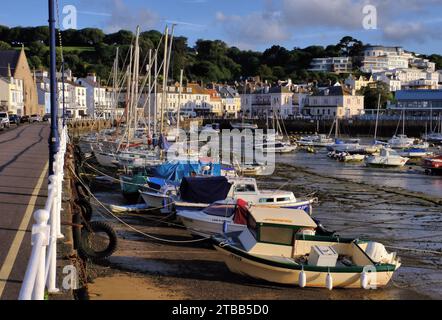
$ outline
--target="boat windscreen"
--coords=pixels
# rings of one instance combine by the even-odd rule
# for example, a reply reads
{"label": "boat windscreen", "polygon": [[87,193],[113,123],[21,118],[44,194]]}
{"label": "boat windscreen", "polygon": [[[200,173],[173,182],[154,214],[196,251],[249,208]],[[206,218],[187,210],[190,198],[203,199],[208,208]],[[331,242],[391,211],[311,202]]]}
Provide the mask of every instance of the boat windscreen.
{"label": "boat windscreen", "polygon": [[229,204],[214,204],[203,210],[203,212],[207,214],[212,216],[223,217],[231,217],[235,212],[235,205]]}

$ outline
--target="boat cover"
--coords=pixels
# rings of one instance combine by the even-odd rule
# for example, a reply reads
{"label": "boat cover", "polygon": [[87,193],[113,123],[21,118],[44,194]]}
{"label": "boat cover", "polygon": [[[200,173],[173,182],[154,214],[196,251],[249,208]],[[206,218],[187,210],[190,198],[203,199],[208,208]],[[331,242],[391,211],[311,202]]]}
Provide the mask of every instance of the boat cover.
{"label": "boat cover", "polygon": [[218,176],[204,176],[202,177],[184,177],[181,184],[180,188],[181,200],[186,202],[197,203],[213,203],[217,201],[225,200],[231,188],[231,185],[228,181],[226,177]]}
{"label": "boat cover", "polygon": [[[212,163],[206,163],[202,161],[197,162],[183,161],[169,161],[159,166],[154,169],[154,176],[168,181],[180,183],[184,177],[189,177],[193,175],[209,174],[215,176],[221,176],[221,165]],[[207,172],[203,172],[203,169],[207,166],[211,167]]]}
{"label": "boat cover", "polygon": [[249,214],[248,203],[242,199],[238,199],[235,212],[234,221],[233,219],[234,224],[245,225],[247,225],[248,217],[250,213]]}

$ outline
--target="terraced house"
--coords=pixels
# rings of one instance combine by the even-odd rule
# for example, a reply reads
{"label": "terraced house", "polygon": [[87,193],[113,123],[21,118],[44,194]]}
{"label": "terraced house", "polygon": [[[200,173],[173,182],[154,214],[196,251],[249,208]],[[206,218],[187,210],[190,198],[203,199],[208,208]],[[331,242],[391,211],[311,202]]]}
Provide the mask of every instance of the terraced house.
{"label": "terraced house", "polygon": [[349,118],[364,114],[364,96],[356,94],[356,91],[348,88],[337,83],[336,85],[320,91],[320,92],[307,97],[305,106],[303,112],[304,115],[308,115],[320,118]]}

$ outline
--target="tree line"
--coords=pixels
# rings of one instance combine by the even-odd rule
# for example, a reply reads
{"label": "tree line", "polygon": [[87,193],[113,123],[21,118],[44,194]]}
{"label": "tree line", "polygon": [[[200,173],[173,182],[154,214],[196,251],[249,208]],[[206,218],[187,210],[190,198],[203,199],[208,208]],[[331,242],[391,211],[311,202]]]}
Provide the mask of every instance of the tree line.
{"label": "tree line", "polygon": [[[339,56],[346,56],[353,57],[354,63],[354,75],[359,75],[360,58],[365,44],[360,41],[349,36],[345,37],[337,44],[326,46],[309,46],[305,48],[294,47],[292,50],[276,45],[262,52],[249,50],[241,50],[236,47],[230,47],[225,42],[218,40],[197,40],[194,46],[190,46],[186,37],[181,36],[174,38],[171,62],[171,78],[177,80],[181,69],[185,69],[186,81],[225,82],[238,81],[247,77],[259,76],[264,80],[273,81],[290,78],[295,81],[316,81],[322,83],[333,82],[342,80],[349,75],[338,75],[327,73],[308,72],[312,58]],[[82,76],[94,72],[102,79],[109,79],[117,48],[120,50],[120,66],[125,59],[135,36],[133,32],[124,30],[108,34],[97,28],[87,28],[79,30],[65,30],[58,33],[61,37],[64,48],[63,53],[66,68],[70,68],[76,76]],[[27,52],[30,67],[37,69],[49,67],[49,30],[48,26],[30,27],[12,27],[0,26],[0,51],[24,46]],[[146,57],[150,49],[155,49],[159,46],[160,58],[164,48],[158,45],[161,43],[162,33],[155,30],[151,30],[140,33],[140,48],[142,57]],[[442,70],[442,56],[432,54],[429,58],[436,63],[438,68]],[[60,66],[61,60],[61,50],[57,48],[57,58]]]}

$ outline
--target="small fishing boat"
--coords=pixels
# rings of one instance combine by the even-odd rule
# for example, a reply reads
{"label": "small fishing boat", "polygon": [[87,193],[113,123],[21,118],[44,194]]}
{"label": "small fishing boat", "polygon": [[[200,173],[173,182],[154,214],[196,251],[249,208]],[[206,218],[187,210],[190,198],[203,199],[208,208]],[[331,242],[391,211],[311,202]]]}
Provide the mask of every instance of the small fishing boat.
{"label": "small fishing boat", "polygon": [[313,147],[328,147],[333,145],[334,143],[334,139],[328,137],[324,134],[317,134],[319,135],[315,135],[302,137],[298,140],[297,141],[298,144],[302,146]]}
{"label": "small fishing boat", "polygon": [[222,234],[224,230],[235,231],[241,231],[245,229],[246,225],[242,218],[248,210],[248,203],[243,200],[230,200],[226,201],[219,201],[201,210],[181,210],[177,211],[177,217],[191,233],[198,236],[207,237],[218,234]]}
{"label": "small fishing boat", "polygon": [[400,155],[404,157],[413,158],[421,158],[425,157],[430,156],[433,154],[427,150],[428,149],[422,148],[410,147],[412,148],[407,148],[399,152]]}
{"label": "small fishing boat", "polygon": [[247,226],[243,231],[233,232],[212,236],[213,245],[221,255],[229,270],[238,274],[273,283],[303,287],[332,288],[380,288],[387,285],[395,272],[401,265],[400,260],[395,253],[388,253],[383,245],[376,242],[342,238],[338,236],[323,236],[316,233],[317,225],[311,217],[301,211],[286,210],[273,214],[264,208],[252,207],[245,219]]}
{"label": "small fishing boat", "polygon": [[110,210],[114,213],[125,213],[138,212],[142,212],[150,209],[149,208],[146,204],[142,203],[144,204],[126,205],[109,205]]}
{"label": "small fishing boat", "polygon": [[382,148],[379,155],[372,155],[365,158],[365,162],[368,166],[389,167],[403,167],[409,160],[409,158],[400,156],[396,151],[389,148]]}
{"label": "small fishing boat", "polygon": [[[161,204],[160,207],[167,207],[169,213],[175,210],[200,210],[207,207],[212,203],[225,200],[235,200],[242,199],[246,201],[251,205],[263,205],[271,207],[279,207],[283,208],[303,210],[309,214],[312,214],[312,206],[316,198],[299,199],[290,191],[276,190],[259,190],[255,178],[202,176],[200,177],[184,177],[180,186],[165,185],[159,192],[152,192],[140,191],[141,196],[148,205]],[[169,205],[165,206],[164,201]]]}
{"label": "small fishing boat", "polygon": [[442,155],[424,159],[423,162],[423,167],[427,172],[437,174],[442,174]]}
{"label": "small fishing boat", "polygon": [[437,144],[442,144],[442,133],[431,133],[429,134],[424,136],[423,139],[428,142],[430,143]]}
{"label": "small fishing boat", "polygon": [[268,171],[268,170],[267,166],[258,164],[252,164],[250,165],[245,165],[239,168],[239,170],[238,170],[241,175],[248,176],[257,176],[266,175]]}
{"label": "small fishing boat", "polygon": [[344,153],[340,155],[339,160],[343,162],[360,162],[364,161],[366,156],[362,154],[354,154]]}
{"label": "small fishing boat", "polygon": [[364,148],[359,144],[360,140],[358,139],[353,139],[345,141],[340,139],[336,139],[334,144],[327,147],[328,152],[329,151],[334,151],[339,153],[344,152],[353,154],[354,153],[360,153],[364,152]]}
{"label": "small fishing boat", "polygon": [[286,142],[276,142],[274,143],[267,143],[262,145],[258,145],[257,144],[256,149],[261,150],[264,152],[271,153],[282,154],[295,152],[297,148],[297,146]]}
{"label": "small fishing boat", "polygon": [[94,155],[96,159],[100,166],[110,168],[114,168],[118,167],[118,163],[117,156],[113,153],[105,152],[94,150]]}
{"label": "small fishing boat", "polygon": [[410,138],[403,134],[401,135],[393,136],[389,141],[388,139],[388,144],[391,148],[396,149],[401,149],[408,148],[413,146],[415,142],[415,140],[414,138]]}

